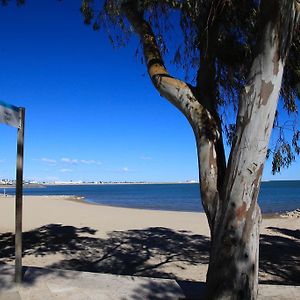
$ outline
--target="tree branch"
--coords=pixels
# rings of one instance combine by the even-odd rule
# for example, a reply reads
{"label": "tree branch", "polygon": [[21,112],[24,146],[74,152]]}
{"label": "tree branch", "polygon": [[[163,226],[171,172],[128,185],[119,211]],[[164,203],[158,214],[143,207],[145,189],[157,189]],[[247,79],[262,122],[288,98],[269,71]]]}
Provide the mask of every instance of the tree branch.
{"label": "tree branch", "polygon": [[171,76],[167,70],[162,59],[159,48],[156,42],[155,36],[149,24],[144,19],[142,15],[138,10],[135,2],[130,1],[122,4],[122,9],[126,15],[127,18],[140,38],[142,43],[146,62],[149,75],[154,85],[160,94],[168,100],[174,105],[192,122],[191,110],[192,111],[203,109],[197,102],[198,102],[193,94],[191,86],[184,82]]}
{"label": "tree branch", "polygon": [[195,95],[195,88],[182,81],[171,76],[165,66],[153,32],[148,22],[144,21],[143,14],[138,9],[136,2],[130,1],[123,4],[122,8],[127,18],[140,38],[143,46],[144,55],[147,65],[148,72],[151,79],[158,92],[181,111],[189,121],[194,131],[197,144],[201,190],[201,197],[204,208],[207,215],[212,234],[213,235],[216,216],[219,210],[220,202],[219,192],[226,164],[224,152],[224,148],[220,149],[220,145],[222,145],[221,129],[216,110],[210,110],[203,101],[205,99]]}

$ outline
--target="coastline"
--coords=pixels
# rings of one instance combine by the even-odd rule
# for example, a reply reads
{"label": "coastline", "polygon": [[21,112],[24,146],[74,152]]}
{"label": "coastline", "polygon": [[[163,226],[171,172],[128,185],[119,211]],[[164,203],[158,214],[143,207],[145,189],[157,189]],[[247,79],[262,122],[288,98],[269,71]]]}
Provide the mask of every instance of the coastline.
{"label": "coastline", "polygon": [[[28,197],[51,198],[57,198],[72,202],[81,203],[87,205],[97,206],[102,207],[117,208],[134,210],[147,211],[159,211],[168,212],[185,213],[206,214],[202,211],[188,211],[174,210],[160,209],[150,208],[136,207],[111,205],[98,203],[91,201],[86,200],[85,196],[71,195],[24,195],[24,197]],[[271,213],[262,213],[262,217],[265,219],[269,219],[284,218],[294,216],[300,218],[300,208],[295,209],[295,210]],[[14,198],[16,197],[12,195],[8,195],[4,196],[0,193],[0,199],[9,197]]]}
{"label": "coastline", "polygon": [[[86,182],[79,182],[81,183],[75,182],[63,182],[59,183],[34,183],[24,184],[23,188],[31,188],[42,187],[40,188],[51,186],[85,186],[87,185],[92,186],[113,185],[154,185],[183,184],[199,184],[199,182],[104,182],[100,183]],[[0,189],[6,188],[10,189],[11,188],[15,188],[15,184],[0,184]]]}
{"label": "coastline", "polygon": [[[145,211],[161,211],[168,212],[189,213],[200,213],[205,215],[206,214],[202,211],[191,211],[171,210],[157,209],[145,208],[141,208],[125,206],[110,205],[106,204],[102,204],[91,201],[87,201],[85,197],[81,196],[73,195],[52,195],[50,196],[57,197],[62,197],[67,200],[81,203],[89,205],[117,208],[131,209]],[[262,216],[264,219],[285,218],[295,214],[295,216],[300,218],[300,208],[290,211],[279,212],[271,213],[262,213]],[[47,197],[47,195],[43,195],[42,197]]]}
{"label": "coastline", "polygon": [[[199,181],[195,180],[190,180],[192,181],[178,181],[172,182],[174,181],[167,182],[169,181],[163,182],[148,182],[144,181],[138,182],[105,182],[81,182],[83,181],[75,182],[58,182],[50,183],[52,182],[34,183],[25,183],[24,186],[28,188],[33,187],[37,187],[58,186],[74,186],[95,185],[128,185],[153,185],[184,184],[198,184],[199,186]],[[300,182],[300,180],[262,180],[262,183],[287,182]],[[15,188],[15,184],[0,184],[0,188]]]}
{"label": "coastline", "polygon": [[[175,184],[169,183],[126,183],[102,183],[96,184],[92,183],[86,184],[73,182],[73,184],[49,185],[38,186],[32,184],[28,185],[24,185],[24,195],[37,195],[41,196],[46,195],[76,195],[85,197],[85,202],[89,204],[93,203],[116,207],[172,211],[181,211],[192,212],[203,211],[200,201],[199,186],[197,183],[179,183]],[[284,213],[295,210],[300,207],[299,197],[300,189],[300,180],[297,184],[289,180],[289,184],[262,186],[259,196],[259,203],[263,214],[265,218],[272,218]],[[7,194],[13,195],[16,189],[10,185],[2,185],[0,189],[2,195]]]}

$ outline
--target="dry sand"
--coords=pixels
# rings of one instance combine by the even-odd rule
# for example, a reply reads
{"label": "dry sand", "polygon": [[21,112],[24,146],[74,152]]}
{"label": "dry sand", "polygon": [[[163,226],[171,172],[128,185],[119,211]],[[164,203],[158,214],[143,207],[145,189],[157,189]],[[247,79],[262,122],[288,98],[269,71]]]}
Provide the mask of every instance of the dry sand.
{"label": "dry sand", "polygon": [[[209,230],[205,215],[200,213],[161,211],[121,208],[89,204],[71,197],[59,196],[24,196],[24,204],[23,223],[24,265],[42,266],[99,272],[173,278],[188,280],[204,280],[207,269],[209,242]],[[265,282],[300,284],[299,268],[300,264],[299,230],[300,226],[299,213],[283,217],[277,216],[265,218],[262,223],[260,279]],[[14,200],[12,196],[0,197],[0,262],[13,263],[14,247],[13,233],[14,229]]]}

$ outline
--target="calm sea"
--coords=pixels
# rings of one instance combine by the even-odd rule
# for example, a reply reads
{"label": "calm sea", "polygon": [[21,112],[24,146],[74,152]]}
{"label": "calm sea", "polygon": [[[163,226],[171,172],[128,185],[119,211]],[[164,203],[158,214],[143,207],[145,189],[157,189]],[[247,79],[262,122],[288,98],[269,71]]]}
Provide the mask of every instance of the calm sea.
{"label": "calm sea", "polygon": [[[51,186],[40,188],[24,188],[24,195],[75,195],[85,197],[85,201],[100,204],[123,207],[163,210],[188,211],[204,211],[200,202],[199,184],[123,184],[121,185],[73,185]],[[300,181],[272,181],[268,182],[263,182],[261,188],[259,196],[259,202],[263,213],[275,213],[293,210],[300,207]],[[6,189],[6,194],[13,194],[15,189]],[[3,193],[3,189],[0,189],[0,193]]]}

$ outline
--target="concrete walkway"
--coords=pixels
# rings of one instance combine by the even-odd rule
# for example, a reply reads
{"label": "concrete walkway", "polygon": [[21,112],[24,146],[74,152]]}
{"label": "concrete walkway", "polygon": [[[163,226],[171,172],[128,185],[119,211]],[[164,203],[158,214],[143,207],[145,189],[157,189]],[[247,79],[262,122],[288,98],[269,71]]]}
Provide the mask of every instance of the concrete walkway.
{"label": "concrete walkway", "polygon": [[[124,300],[128,299],[139,300],[153,300],[199,299],[199,295],[204,293],[205,283],[191,282],[181,282],[173,280],[104,274],[61,270],[30,267],[24,267],[24,283],[18,286],[13,283],[14,271],[14,267],[9,265],[0,265],[0,300],[48,300],[52,299],[69,300],[89,300],[93,299],[106,300]],[[293,300],[300,299],[300,286],[260,285],[259,299],[268,300]]]}

